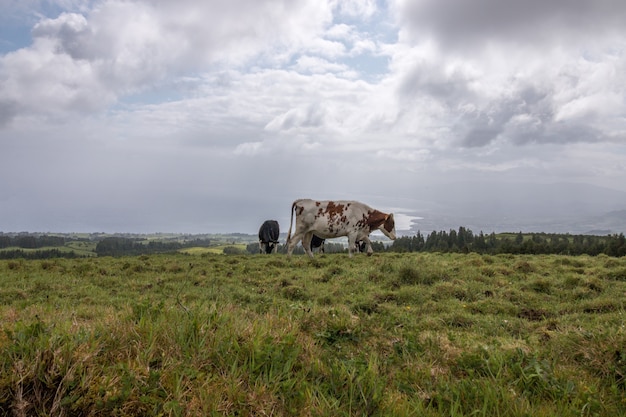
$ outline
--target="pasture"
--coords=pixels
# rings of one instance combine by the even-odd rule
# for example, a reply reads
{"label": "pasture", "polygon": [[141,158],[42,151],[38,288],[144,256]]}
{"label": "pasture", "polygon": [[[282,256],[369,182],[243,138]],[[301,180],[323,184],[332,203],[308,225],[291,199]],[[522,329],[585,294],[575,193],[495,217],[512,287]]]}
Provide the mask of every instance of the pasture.
{"label": "pasture", "polygon": [[208,253],[72,259],[0,261],[0,416],[52,415],[115,416],[147,415],[188,416],[210,415],[271,416],[603,416],[626,415],[626,258],[542,255],[498,255],[418,253],[377,253],[370,257],[329,254],[310,260],[303,256],[265,255],[220,255]]}

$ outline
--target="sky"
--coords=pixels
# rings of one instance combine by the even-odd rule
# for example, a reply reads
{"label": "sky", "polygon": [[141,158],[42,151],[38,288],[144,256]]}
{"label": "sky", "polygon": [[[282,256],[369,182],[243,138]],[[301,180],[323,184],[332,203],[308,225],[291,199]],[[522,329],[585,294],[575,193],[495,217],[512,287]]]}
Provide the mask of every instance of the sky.
{"label": "sky", "polygon": [[468,215],[477,207],[464,201],[505,198],[502,191],[547,186],[558,196],[561,184],[595,187],[612,196],[607,209],[626,208],[626,24],[626,3],[622,0],[247,0],[0,0],[0,232],[13,232],[256,233],[264,219],[277,219],[286,232],[292,201],[299,198],[360,200],[379,210],[396,214],[397,228],[404,231],[453,204]]}

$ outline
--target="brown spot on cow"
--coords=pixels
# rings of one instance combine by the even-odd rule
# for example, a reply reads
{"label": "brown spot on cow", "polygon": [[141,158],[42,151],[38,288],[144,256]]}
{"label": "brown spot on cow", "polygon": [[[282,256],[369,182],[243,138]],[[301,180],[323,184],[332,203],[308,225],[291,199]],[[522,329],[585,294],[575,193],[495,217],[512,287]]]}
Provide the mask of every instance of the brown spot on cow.
{"label": "brown spot on cow", "polygon": [[[368,213],[368,216],[366,220],[366,223],[372,231],[377,229],[387,221],[388,215],[377,210],[375,210]],[[387,227],[386,230],[390,230]]]}
{"label": "brown spot on cow", "polygon": [[336,204],[333,202],[329,202],[326,207],[325,213],[327,213],[331,219],[333,219],[337,216],[341,216],[343,215],[345,206],[342,204]]}

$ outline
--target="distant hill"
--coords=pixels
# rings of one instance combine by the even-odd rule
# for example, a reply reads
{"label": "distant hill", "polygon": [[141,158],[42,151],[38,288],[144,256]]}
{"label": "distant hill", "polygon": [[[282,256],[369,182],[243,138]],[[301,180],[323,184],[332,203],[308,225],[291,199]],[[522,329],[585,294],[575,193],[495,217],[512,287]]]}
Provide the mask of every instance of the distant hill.
{"label": "distant hill", "polygon": [[588,224],[592,228],[586,231],[585,234],[600,235],[618,233],[626,233],[626,210],[615,210],[607,213],[603,215],[592,217],[587,222],[582,224],[581,228]]}
{"label": "distant hill", "polygon": [[626,232],[626,192],[585,184],[564,183],[546,184],[501,184],[497,183],[474,185],[470,183],[456,183],[433,188],[423,193],[420,198],[424,199],[423,210],[417,210],[410,214],[424,218],[412,224],[411,232],[419,230],[426,231],[456,228],[462,225],[476,231],[494,232],[511,231],[569,233],[581,234],[599,231],[603,234]]}

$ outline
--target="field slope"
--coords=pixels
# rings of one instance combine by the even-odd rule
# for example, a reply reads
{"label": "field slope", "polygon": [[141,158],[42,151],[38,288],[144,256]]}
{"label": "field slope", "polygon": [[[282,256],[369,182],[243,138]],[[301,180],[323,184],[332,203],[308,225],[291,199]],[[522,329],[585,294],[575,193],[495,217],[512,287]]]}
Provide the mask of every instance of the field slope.
{"label": "field slope", "polygon": [[626,258],[594,257],[384,253],[371,256],[323,255],[311,261],[302,256],[220,255],[163,255],[111,258],[0,261],[0,416],[55,415],[105,416],[157,415],[392,416],[547,416],[626,415]]}

